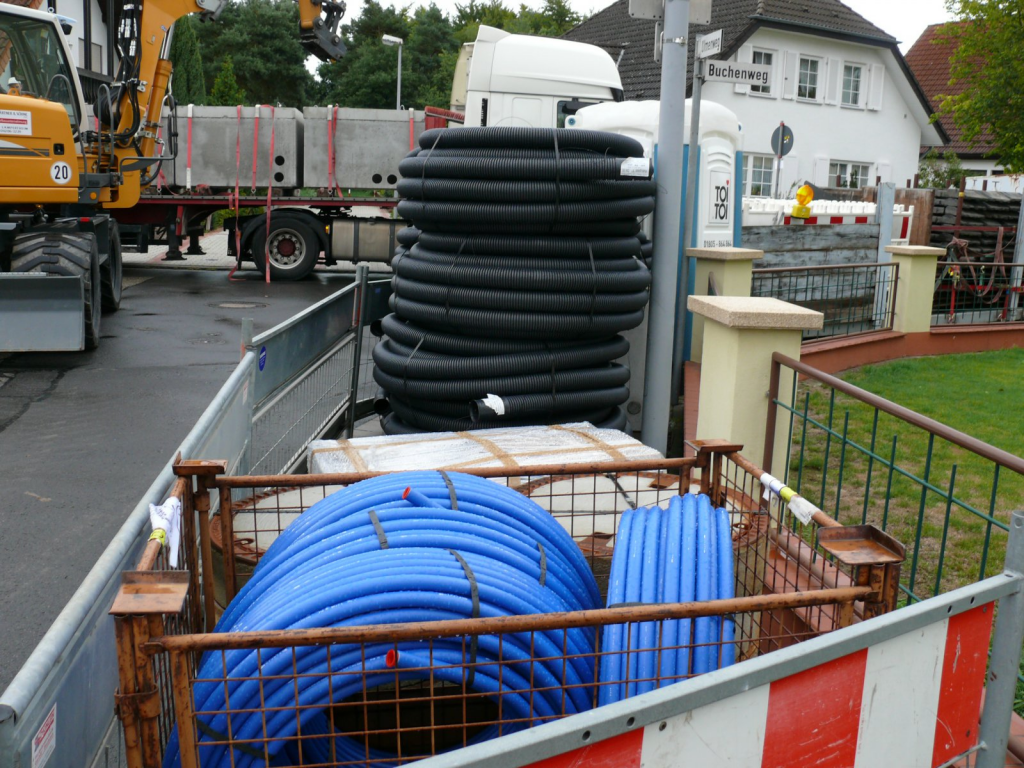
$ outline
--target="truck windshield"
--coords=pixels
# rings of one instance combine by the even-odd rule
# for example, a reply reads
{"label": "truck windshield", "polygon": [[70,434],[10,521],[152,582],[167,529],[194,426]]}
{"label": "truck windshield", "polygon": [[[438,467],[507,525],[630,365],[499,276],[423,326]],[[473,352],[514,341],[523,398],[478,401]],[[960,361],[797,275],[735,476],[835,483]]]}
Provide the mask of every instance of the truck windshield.
{"label": "truck windshield", "polygon": [[73,89],[71,72],[54,23],[5,14],[0,9],[0,94],[8,93],[12,77],[18,81],[22,94],[43,98],[63,105],[74,128],[78,126],[77,103]]}

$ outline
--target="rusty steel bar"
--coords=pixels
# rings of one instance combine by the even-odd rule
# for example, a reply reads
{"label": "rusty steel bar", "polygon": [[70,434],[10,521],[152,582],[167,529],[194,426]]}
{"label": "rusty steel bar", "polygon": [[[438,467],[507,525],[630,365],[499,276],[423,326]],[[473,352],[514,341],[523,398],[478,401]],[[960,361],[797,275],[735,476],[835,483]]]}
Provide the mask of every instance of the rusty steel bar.
{"label": "rusty steel bar", "polygon": [[152,639],[145,647],[147,653],[261,648],[314,644],[395,642],[433,638],[568,629],[593,626],[704,617],[778,609],[807,607],[855,601],[872,592],[871,587],[841,588],[686,603],[642,605],[582,611],[409,623],[316,629],[240,632],[167,636]]}
{"label": "rusty steel bar", "polygon": [[[153,660],[144,653],[142,646],[145,641],[164,632],[162,617],[155,615],[133,617],[133,632],[135,643],[135,661],[137,680],[137,690],[140,695],[148,695],[152,697],[144,705],[140,703],[140,728],[142,759],[142,768],[160,768],[162,761],[162,746],[159,728],[159,694],[153,668]],[[156,709],[152,709],[154,702]]]}
{"label": "rusty steel bar", "polygon": [[[136,570],[141,571],[154,570],[157,558],[161,549],[160,541],[152,540],[147,543],[142,556],[138,562]],[[178,478],[173,485],[169,494],[169,498],[177,498],[183,502],[186,491],[187,483],[186,478]],[[169,567],[173,567],[177,564],[169,564]]]}
{"label": "rusty steel bar", "polygon": [[116,709],[123,728],[126,764],[130,766],[141,766],[142,760],[140,726],[137,709],[129,704],[130,697],[138,692],[135,663],[136,657],[136,645],[133,633],[133,617],[116,616],[114,620],[119,674],[119,686]]}
{"label": "rusty steel bar", "polygon": [[190,681],[190,675],[187,651],[171,651],[170,656],[172,687],[179,739],[181,768],[198,768],[196,761],[197,757],[194,748],[197,738],[194,720],[194,712]]}
{"label": "rusty steel bar", "polygon": [[779,395],[781,371],[781,366],[773,355],[770,375],[765,433],[765,438],[762,457],[762,463],[765,471],[770,473],[772,469],[778,406],[776,402]]}
{"label": "rusty steel bar", "polygon": [[235,550],[234,546],[233,515],[231,495],[231,488],[221,487],[219,495],[220,499],[219,516],[225,591],[225,605],[229,604],[237,592]]}
{"label": "rusty steel bar", "polygon": [[209,510],[210,506],[209,493],[205,486],[205,478],[197,477],[198,491],[194,497],[194,507],[198,518],[201,552],[201,573],[205,612],[205,628],[211,632],[216,623],[216,611],[214,585],[214,577],[212,563],[212,543]]}
{"label": "rusty steel bar", "polygon": [[1024,475],[1024,458],[1016,456],[948,426],[848,383],[834,376],[825,373],[806,364],[776,352],[772,355],[773,363],[784,365],[801,374],[821,382],[826,385],[934,435],[977,454],[1003,467]]}
{"label": "rusty steel bar", "polygon": [[[485,478],[494,478],[547,475],[597,474],[657,470],[672,471],[694,466],[696,462],[694,458],[671,458],[664,459],[611,462],[566,463],[517,467],[463,468],[459,472]],[[221,476],[210,479],[210,486],[228,488],[295,487],[329,485],[347,485],[383,475],[395,474],[392,470],[376,472],[294,475],[265,475]]]}

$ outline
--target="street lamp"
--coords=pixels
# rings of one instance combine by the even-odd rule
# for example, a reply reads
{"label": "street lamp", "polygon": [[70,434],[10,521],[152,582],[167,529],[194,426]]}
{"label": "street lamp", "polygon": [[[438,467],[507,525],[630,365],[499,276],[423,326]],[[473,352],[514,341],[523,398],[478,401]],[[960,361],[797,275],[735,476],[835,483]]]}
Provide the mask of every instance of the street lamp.
{"label": "street lamp", "polygon": [[401,110],[401,88],[402,66],[402,51],[404,40],[400,37],[384,34],[381,39],[385,46],[398,46],[397,81],[396,110]]}

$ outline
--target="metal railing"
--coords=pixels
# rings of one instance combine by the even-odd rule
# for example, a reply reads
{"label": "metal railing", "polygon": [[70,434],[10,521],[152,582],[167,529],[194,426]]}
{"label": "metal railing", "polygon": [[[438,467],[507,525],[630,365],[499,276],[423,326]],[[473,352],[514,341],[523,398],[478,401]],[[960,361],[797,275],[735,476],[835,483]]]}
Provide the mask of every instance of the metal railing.
{"label": "metal railing", "polygon": [[[577,543],[591,565],[603,597],[607,592],[614,534],[623,508],[662,504],[688,490],[704,492],[729,510],[733,526],[736,598],[700,603],[617,607],[583,612],[280,632],[205,633],[169,622],[162,638],[142,628],[145,648],[119,649],[122,681],[135,680],[151,658],[172,675],[156,677],[164,701],[172,684],[182,766],[215,765],[223,752],[257,756],[268,764],[285,756],[298,764],[375,766],[389,752],[397,765],[471,744],[482,731],[501,736],[595,707],[601,686],[627,684],[625,690],[695,677],[692,668],[667,672],[657,663],[650,679],[640,675],[635,664],[622,664],[626,680],[598,679],[602,657],[599,628],[621,624],[629,654],[643,650],[631,638],[645,622],[655,651],[686,649],[690,658],[701,645],[689,633],[673,643],[662,641],[666,621],[712,617],[735,626],[734,638],[715,640],[710,652],[721,659],[727,652],[738,660],[752,659],[852,624],[856,613],[873,616],[893,609],[896,600],[882,586],[886,579],[868,573],[892,567],[862,553],[843,562],[814,547],[795,544],[820,525],[837,525],[822,514],[807,528],[794,529],[785,510],[762,499],[761,471],[723,441],[705,441],[692,458],[540,467],[475,469],[469,472],[511,486],[548,510]],[[225,465],[185,463],[175,468],[181,474],[197,473],[198,491],[189,506],[199,512],[203,561],[189,564],[200,571],[205,595],[215,596],[219,607],[207,602],[206,627],[247,580],[265,551],[290,523],[333,490],[381,473],[289,476],[218,476]],[[277,703],[205,705],[205,694],[242,685]],[[159,734],[156,712],[124,711],[126,732]],[[434,650],[439,638],[460,638],[463,658],[456,660]],[[293,712],[292,724],[270,737],[252,722],[280,722],[284,711]],[[466,682],[475,674],[504,683],[506,692],[497,694]],[[578,680],[553,686],[547,668],[577,669]],[[223,509],[239,494],[243,495],[208,520],[204,532],[201,518],[219,494]],[[238,674],[236,661],[247,653],[256,660],[250,674]],[[593,633],[594,651],[581,650],[576,641],[583,630]],[[308,692],[288,704],[279,697],[301,689]],[[152,744],[157,759],[167,741]],[[471,639],[481,637],[479,659]],[[524,660],[521,649],[539,649]],[[136,615],[122,620],[142,624]]]}
{"label": "metal railing", "polygon": [[1024,278],[1024,263],[1010,263],[987,261],[938,261],[932,309],[932,325],[983,325],[997,323],[1012,323],[1024,321],[1024,304],[1021,300]]}
{"label": "metal railing", "polygon": [[[872,523],[908,545],[908,561],[899,587],[905,601],[914,602],[981,580],[1001,570],[1010,513],[1024,505],[1024,459],[776,352],[773,356],[764,462],[798,491],[842,524]],[[774,457],[778,431],[787,439],[790,454]]]}
{"label": "metal railing", "polygon": [[804,330],[803,341],[809,341],[890,330],[893,326],[898,278],[898,263],[861,263],[775,268],[753,269],[751,296],[774,298],[824,313],[822,330]]}
{"label": "metal railing", "polygon": [[[386,313],[390,281],[367,282],[364,302],[357,302],[358,282],[342,290],[289,321],[253,339],[243,331],[243,341],[249,343],[238,365],[174,454],[183,459],[228,459],[228,472],[248,473],[257,461],[273,473],[287,471],[308,442],[333,423],[343,426],[351,404],[358,412],[361,396],[351,397],[348,388],[354,379],[366,393],[367,365],[360,365],[357,377],[345,368],[345,356],[363,320],[362,339],[368,339],[369,323]],[[149,535],[149,504],[161,504],[175,489],[173,459],[166,464],[6,690],[0,694],[0,768],[32,765],[32,742],[46,720],[59,717],[59,732],[77,734],[76,738],[58,738],[50,763],[56,765],[89,765],[111,743],[116,751],[122,741],[116,729],[111,707],[85,699],[99,691],[114,691],[118,685],[117,657],[114,653],[114,623],[108,612],[121,583],[122,572],[130,571],[144,552]],[[279,440],[263,429],[272,421],[288,433],[287,440]],[[365,362],[371,346],[364,342],[359,359]],[[338,373],[346,386],[338,389]]]}

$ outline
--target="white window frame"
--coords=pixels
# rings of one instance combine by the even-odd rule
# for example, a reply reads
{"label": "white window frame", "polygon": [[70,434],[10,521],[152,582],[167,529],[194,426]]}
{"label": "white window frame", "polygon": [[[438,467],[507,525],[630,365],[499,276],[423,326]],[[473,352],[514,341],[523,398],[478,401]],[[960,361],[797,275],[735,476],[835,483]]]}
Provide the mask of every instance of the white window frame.
{"label": "white window frame", "polygon": [[[742,171],[742,188],[744,197],[756,197],[771,198],[774,181],[775,167],[775,157],[771,155],[752,154],[744,153]],[[766,194],[755,195],[752,190],[753,184],[753,160],[760,160],[762,166],[758,171],[761,176],[758,184],[767,187]],[[766,169],[768,174],[766,181],[764,175]],[[767,169],[763,166],[767,162]]]}
{"label": "white window frame", "polygon": [[[842,61],[842,69],[839,74],[839,102],[842,107],[850,109],[865,109],[866,99],[866,86],[865,75],[868,71],[868,66],[864,63],[852,61]],[[858,99],[856,103],[848,103],[845,101],[846,93],[845,83],[846,79],[845,73],[846,67],[857,67],[860,71],[858,82]]]}
{"label": "white window frame", "polygon": [[[748,89],[749,94],[762,98],[777,98],[777,94],[773,89],[775,77],[767,86],[755,85],[750,85]],[[779,66],[778,58],[779,56],[779,51],[765,48],[753,48],[751,55],[751,59],[752,63],[764,63],[762,62],[756,62],[755,57],[759,54],[767,54],[771,56],[773,71]]]}
{"label": "white window frame", "polygon": [[[862,188],[870,185],[873,178],[872,173],[873,167],[871,163],[866,163],[857,161],[835,160],[830,160],[829,164],[828,187],[834,184],[837,177],[841,176],[844,182],[846,188]],[[851,186],[851,182],[852,170],[855,165],[859,170],[863,170],[863,174],[858,173],[858,179],[859,183],[857,187]],[[845,170],[839,171],[840,166]]]}
{"label": "white window frame", "polygon": [[[824,60],[820,57],[798,53],[797,66],[796,99],[799,101],[809,103],[821,103],[823,94],[822,92],[824,87],[823,77],[824,73]],[[800,82],[802,66],[804,60],[816,62],[817,66],[815,73],[814,97],[800,96],[800,90],[801,86]]]}

